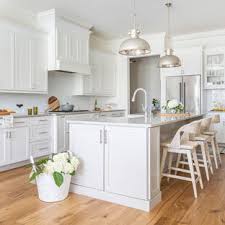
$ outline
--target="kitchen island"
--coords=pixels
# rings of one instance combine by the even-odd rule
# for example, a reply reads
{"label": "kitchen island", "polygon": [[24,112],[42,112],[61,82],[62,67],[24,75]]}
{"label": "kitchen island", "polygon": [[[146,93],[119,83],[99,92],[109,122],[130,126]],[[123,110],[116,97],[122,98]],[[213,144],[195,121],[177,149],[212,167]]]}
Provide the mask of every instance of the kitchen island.
{"label": "kitchen island", "polygon": [[146,122],[143,117],[135,118],[129,118],[123,117],[119,118],[85,117],[81,117],[74,120],[69,120],[69,149],[73,152],[80,158],[81,164],[76,176],[72,178],[71,191],[77,193],[135,208],[148,211],[161,201],[160,178],[160,142],[165,139],[173,135],[179,127],[194,120],[200,119],[204,115],[193,115],[193,116],[178,118],[169,118],[157,116],[149,118]]}

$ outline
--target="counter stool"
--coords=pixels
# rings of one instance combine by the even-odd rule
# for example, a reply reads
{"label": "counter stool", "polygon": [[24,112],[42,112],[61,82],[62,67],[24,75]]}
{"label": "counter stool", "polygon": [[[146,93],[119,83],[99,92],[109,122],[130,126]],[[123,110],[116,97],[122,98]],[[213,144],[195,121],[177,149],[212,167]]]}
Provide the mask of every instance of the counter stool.
{"label": "counter stool", "polygon": [[[199,129],[200,125],[200,121],[199,123],[189,124],[182,126],[177,132],[170,143],[162,143],[163,152],[162,156],[161,165],[161,178],[165,176],[165,177],[178,179],[192,182],[194,197],[197,198],[197,190],[196,183],[200,181],[200,186],[202,190],[203,188],[203,184],[202,180],[198,161],[196,152],[196,148],[200,145],[196,142],[190,141],[189,137],[191,133],[192,134],[195,134],[197,129]],[[187,157],[189,169],[182,169],[176,166],[174,167],[172,166],[173,158],[174,155],[184,155]],[[176,171],[190,174],[190,177],[184,176],[182,175],[172,174],[172,171]],[[164,170],[166,159],[168,154],[169,154],[168,170],[167,174]],[[196,172],[194,169],[195,166]]]}
{"label": "counter stool", "polygon": [[215,162],[216,167],[218,170],[218,160],[217,160],[218,158],[221,165],[222,163],[220,153],[220,152],[216,136],[217,135],[217,131],[213,129],[213,125],[219,123],[220,123],[220,115],[218,114],[211,116],[212,121],[211,119],[211,124],[209,128],[207,130],[203,131],[203,134],[211,137],[211,144],[213,153],[213,157]]}
{"label": "counter stool", "polygon": [[[209,167],[212,175],[213,173],[213,171],[211,159],[208,147],[208,142],[211,142],[211,137],[204,135],[201,134],[202,126],[203,124],[205,128],[206,124],[209,127],[211,123],[211,118],[208,118],[193,122],[190,124],[195,124],[195,123],[199,124],[200,121],[200,125],[198,129],[196,129],[196,134],[192,137],[190,137],[191,141],[193,141],[200,145],[200,152],[197,152],[198,161],[199,163],[199,167],[203,167],[205,170],[207,180],[209,181],[209,169],[208,171]],[[181,161],[181,157],[179,154],[177,160],[177,165],[176,165],[178,168],[181,163],[183,166],[188,164],[186,158],[183,159],[183,161]]]}

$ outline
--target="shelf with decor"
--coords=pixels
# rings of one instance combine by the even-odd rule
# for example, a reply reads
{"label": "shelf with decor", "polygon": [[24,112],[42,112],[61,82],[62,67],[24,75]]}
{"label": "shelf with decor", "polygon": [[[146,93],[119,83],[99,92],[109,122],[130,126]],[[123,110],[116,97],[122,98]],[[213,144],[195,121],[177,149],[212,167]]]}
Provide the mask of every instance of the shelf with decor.
{"label": "shelf with decor", "polygon": [[222,48],[218,49],[214,49],[206,50],[205,52],[205,56],[204,81],[204,88],[207,89],[225,89],[225,48]]}

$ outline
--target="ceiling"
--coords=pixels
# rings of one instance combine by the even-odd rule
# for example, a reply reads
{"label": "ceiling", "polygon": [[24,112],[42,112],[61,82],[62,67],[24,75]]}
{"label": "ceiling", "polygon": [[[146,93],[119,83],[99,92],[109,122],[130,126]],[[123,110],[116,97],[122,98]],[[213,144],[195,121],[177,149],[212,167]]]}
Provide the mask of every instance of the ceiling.
{"label": "ceiling", "polygon": [[[110,39],[122,37],[126,36],[131,24],[131,19],[130,15],[132,9],[130,0],[0,0],[0,3],[10,4],[11,6],[21,8],[35,13],[53,8],[58,9],[71,16],[78,17],[94,26],[96,32],[100,35]],[[225,0],[173,0],[172,19],[173,28],[172,29],[173,34],[184,34],[225,28]],[[152,33],[165,32],[166,28],[166,9],[164,5],[165,0],[136,0],[137,22],[140,26],[142,33]]]}

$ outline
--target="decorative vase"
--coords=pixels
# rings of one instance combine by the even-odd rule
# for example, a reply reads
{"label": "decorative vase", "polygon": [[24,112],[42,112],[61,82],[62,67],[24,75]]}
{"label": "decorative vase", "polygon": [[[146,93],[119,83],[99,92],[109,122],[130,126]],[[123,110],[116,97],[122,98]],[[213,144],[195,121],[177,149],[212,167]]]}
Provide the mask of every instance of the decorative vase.
{"label": "decorative vase", "polygon": [[71,175],[64,174],[63,176],[64,180],[61,186],[59,187],[56,185],[54,179],[52,175],[45,174],[41,174],[36,178],[36,182],[38,191],[38,195],[40,200],[46,202],[54,202],[61,201],[67,198],[69,191],[71,180]]}

